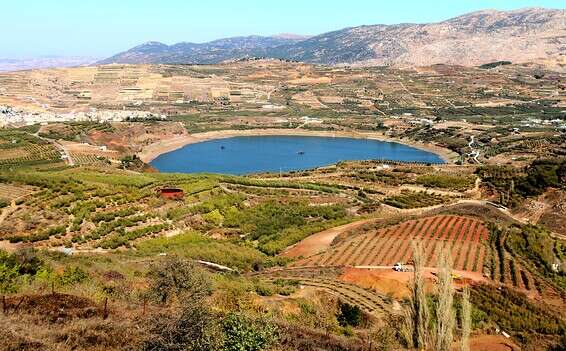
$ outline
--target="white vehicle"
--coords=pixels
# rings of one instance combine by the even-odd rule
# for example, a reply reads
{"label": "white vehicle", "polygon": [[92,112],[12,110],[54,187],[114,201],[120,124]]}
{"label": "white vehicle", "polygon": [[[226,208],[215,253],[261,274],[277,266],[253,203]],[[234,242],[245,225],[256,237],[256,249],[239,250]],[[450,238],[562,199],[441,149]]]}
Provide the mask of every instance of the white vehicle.
{"label": "white vehicle", "polygon": [[393,266],[393,270],[394,270],[397,272],[411,272],[415,269],[411,266],[406,265],[400,261]]}

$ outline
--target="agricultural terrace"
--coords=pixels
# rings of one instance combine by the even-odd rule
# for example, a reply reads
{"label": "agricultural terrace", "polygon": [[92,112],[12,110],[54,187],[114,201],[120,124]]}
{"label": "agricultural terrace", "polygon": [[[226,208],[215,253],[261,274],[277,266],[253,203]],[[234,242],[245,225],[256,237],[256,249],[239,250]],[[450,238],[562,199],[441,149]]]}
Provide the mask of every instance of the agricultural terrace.
{"label": "agricultural terrace", "polygon": [[0,168],[16,167],[23,166],[28,166],[61,162],[61,153],[49,142],[20,130],[0,130]]}
{"label": "agricultural terrace", "polygon": [[342,266],[369,267],[391,266],[398,262],[406,263],[412,261],[412,253],[411,242],[420,240],[423,244],[425,261],[427,267],[435,267],[439,256],[442,249],[447,248],[450,252],[454,269],[473,272],[482,272],[487,248],[484,244],[488,239],[488,230],[480,220],[468,217],[449,215],[441,215],[411,220],[392,226],[371,230],[342,241],[332,247],[325,252],[301,259],[291,265],[296,266]]}
{"label": "agricultural terrace", "polygon": [[19,200],[31,194],[35,191],[34,187],[29,186],[19,185],[20,186],[15,185],[0,183],[0,200],[4,200],[10,202],[14,200]]}
{"label": "agricultural terrace", "polygon": [[494,282],[526,292],[530,296],[535,297],[544,296],[548,303],[561,303],[566,290],[566,281],[560,273],[552,269],[552,265],[563,255],[563,248],[564,242],[552,237],[547,230],[532,225],[503,227],[490,226],[489,251],[489,258],[485,262],[485,270]]}
{"label": "agricultural terrace", "polygon": [[[204,175],[183,175],[148,173],[140,174],[108,168],[95,169],[83,168],[65,168],[60,170],[29,173],[22,171],[5,172],[0,174],[3,189],[36,189],[35,195],[18,202],[0,225],[0,238],[15,244],[33,243],[40,247],[68,247],[82,250],[132,248],[149,238],[175,236],[190,230],[218,238],[225,238],[235,245],[249,245],[261,255],[275,255],[287,247],[314,233],[349,222],[360,217],[346,209],[359,204],[354,191],[310,183],[301,183],[289,181],[257,180],[239,177]],[[185,198],[176,202],[159,197],[159,188],[172,186],[183,189]]]}

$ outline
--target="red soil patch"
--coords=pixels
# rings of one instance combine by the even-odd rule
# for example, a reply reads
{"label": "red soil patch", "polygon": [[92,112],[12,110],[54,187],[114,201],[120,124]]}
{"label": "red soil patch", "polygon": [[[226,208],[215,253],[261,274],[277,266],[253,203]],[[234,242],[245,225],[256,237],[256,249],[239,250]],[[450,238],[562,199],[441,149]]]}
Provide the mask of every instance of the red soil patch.
{"label": "red soil patch", "polygon": [[[413,274],[406,272],[398,272],[388,269],[362,269],[350,268],[345,270],[345,271],[339,279],[345,282],[351,283],[366,288],[373,289],[383,294],[390,295],[398,299],[401,299],[410,295],[408,284]],[[425,278],[427,282],[427,290],[432,291],[434,276],[429,272],[425,272]]]}
{"label": "red soil patch", "polygon": [[[365,288],[373,289],[383,294],[390,295],[398,299],[406,298],[411,294],[408,286],[413,276],[413,272],[397,272],[390,268],[377,269],[347,268],[339,278],[342,281],[358,285]],[[486,281],[482,274],[464,271],[454,271],[454,285],[457,289],[470,284],[473,282],[479,282]],[[427,268],[424,272],[428,292],[432,292],[436,279],[436,269]]]}
{"label": "red soil patch", "polygon": [[[470,351],[519,351],[520,349],[512,340],[500,335],[479,335],[481,336],[470,337]],[[453,344],[452,349],[453,351],[460,350],[460,345]]]}

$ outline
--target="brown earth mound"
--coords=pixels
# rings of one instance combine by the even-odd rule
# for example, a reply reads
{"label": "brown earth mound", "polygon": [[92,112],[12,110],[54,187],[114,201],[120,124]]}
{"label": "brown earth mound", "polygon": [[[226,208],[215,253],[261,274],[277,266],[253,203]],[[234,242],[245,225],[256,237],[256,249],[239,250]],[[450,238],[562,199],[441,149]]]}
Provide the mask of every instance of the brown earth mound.
{"label": "brown earth mound", "polygon": [[103,314],[99,308],[92,300],[82,297],[72,295],[55,293],[46,295],[28,295],[6,298],[3,304],[3,309],[6,314],[16,314],[20,313],[31,314],[35,314],[46,320],[53,322],[63,322],[71,319],[80,318],[90,318]]}

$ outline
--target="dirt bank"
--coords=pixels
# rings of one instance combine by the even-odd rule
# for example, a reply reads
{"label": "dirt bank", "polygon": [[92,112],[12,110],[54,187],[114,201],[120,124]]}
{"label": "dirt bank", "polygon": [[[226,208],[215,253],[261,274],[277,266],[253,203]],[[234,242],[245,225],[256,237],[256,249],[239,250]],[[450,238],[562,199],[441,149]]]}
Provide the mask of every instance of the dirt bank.
{"label": "dirt bank", "polygon": [[144,162],[148,163],[160,155],[183,147],[184,146],[205,141],[240,136],[264,136],[268,135],[273,136],[311,136],[334,137],[341,137],[365,139],[378,140],[403,144],[439,155],[445,162],[450,163],[454,162],[459,156],[452,151],[435,145],[406,140],[401,140],[389,137],[380,133],[370,132],[342,132],[320,131],[314,131],[298,129],[252,129],[250,130],[230,130],[216,131],[178,136],[151,144],[145,147],[138,155]]}

